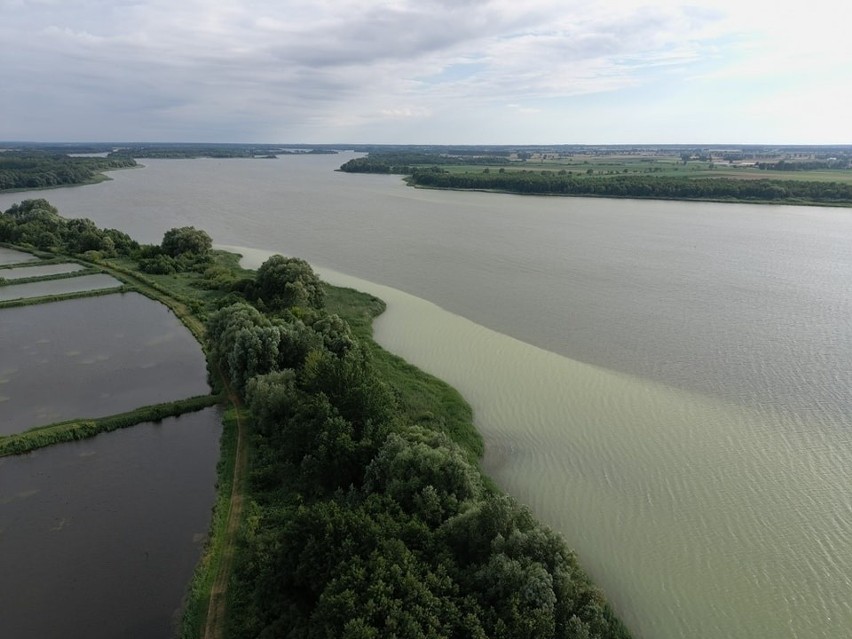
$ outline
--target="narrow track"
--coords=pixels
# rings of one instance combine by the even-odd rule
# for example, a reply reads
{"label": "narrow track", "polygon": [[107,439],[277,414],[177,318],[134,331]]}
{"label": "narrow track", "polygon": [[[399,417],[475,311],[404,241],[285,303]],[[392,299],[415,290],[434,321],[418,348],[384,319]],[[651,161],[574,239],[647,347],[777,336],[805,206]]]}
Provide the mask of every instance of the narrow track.
{"label": "narrow track", "polygon": [[219,376],[225,386],[229,400],[235,408],[237,427],[237,439],[234,468],[225,535],[225,539],[217,572],[211,590],[203,635],[204,639],[220,639],[224,637],[227,590],[234,558],[236,538],[241,519],[244,502],[242,486],[248,462],[243,421],[240,415],[240,404],[239,399],[228,384],[220,369]]}

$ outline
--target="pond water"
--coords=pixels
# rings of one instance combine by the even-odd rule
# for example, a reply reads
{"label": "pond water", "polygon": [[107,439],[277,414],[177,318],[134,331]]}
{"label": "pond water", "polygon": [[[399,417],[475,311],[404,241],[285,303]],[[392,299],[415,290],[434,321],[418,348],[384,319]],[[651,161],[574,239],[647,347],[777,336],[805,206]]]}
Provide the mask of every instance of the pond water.
{"label": "pond water", "polygon": [[38,265],[25,267],[0,269],[0,278],[11,280],[62,274],[74,272],[84,269],[83,265],[72,263],[63,263],[59,264],[54,264]]}
{"label": "pond water", "polygon": [[94,274],[92,275],[82,275],[78,277],[40,281],[14,285],[8,285],[0,287],[0,301],[5,301],[59,295],[122,287],[121,282],[106,274]]}
{"label": "pond water", "polygon": [[[352,154],[260,160],[147,161],[145,170],[118,172],[105,184],[50,191],[50,201],[69,217],[85,216],[156,243],[170,227],[193,225],[207,230],[217,242],[278,251],[391,287],[378,294],[391,304],[377,324],[377,337],[391,349],[457,386],[471,402],[487,444],[486,466],[500,484],[563,532],[638,638],[835,638],[852,629],[852,499],[849,491],[852,456],[849,390],[852,385],[852,213],[849,209],[517,196],[410,189],[394,176],[336,174],[333,170]],[[28,195],[0,196],[3,209]]]}
{"label": "pond water", "polygon": [[31,427],[74,418],[98,417],[128,411],[141,406],[180,399],[210,392],[206,380],[206,362],[197,342],[168,308],[137,293],[128,293],[78,299],[0,310],[0,435],[20,432]]}
{"label": "pond water", "polygon": [[53,446],[21,457],[0,458],[0,633],[7,639],[66,639],[73,636],[91,639],[147,639],[171,637],[188,581],[202,550],[214,497],[215,470],[221,429],[218,409],[207,410],[98,436],[89,440]]}
{"label": "pond water", "polygon": [[[38,259],[38,258],[28,253],[23,252],[10,249],[4,247],[0,247],[0,265],[14,264],[33,261]],[[5,210],[9,207],[0,205],[0,209]]]}

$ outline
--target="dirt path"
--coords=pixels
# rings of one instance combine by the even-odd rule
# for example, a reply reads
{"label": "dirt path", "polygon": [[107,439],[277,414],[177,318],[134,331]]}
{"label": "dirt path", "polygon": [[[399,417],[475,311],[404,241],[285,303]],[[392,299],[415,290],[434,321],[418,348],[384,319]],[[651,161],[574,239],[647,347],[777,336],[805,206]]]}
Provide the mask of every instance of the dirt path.
{"label": "dirt path", "polygon": [[[225,605],[227,601],[228,583],[234,561],[234,550],[243,510],[243,484],[248,464],[248,452],[245,445],[246,435],[243,420],[240,415],[241,403],[218,366],[219,378],[225,387],[229,401],[234,408],[237,422],[237,444],[234,456],[234,473],[231,479],[231,495],[228,501],[228,513],[224,540],[219,568],[210,591],[210,600],[207,607],[207,616],[204,626],[203,639],[222,639],[225,635]],[[134,273],[108,265],[98,264],[99,267],[109,272],[116,278],[146,291],[149,296],[159,300],[173,311],[200,343],[204,344],[204,326],[186,306],[166,291],[149,283]]]}
{"label": "dirt path", "polygon": [[240,404],[239,399],[228,384],[220,369],[219,372],[220,378],[225,386],[229,400],[235,409],[237,425],[237,438],[234,467],[225,534],[225,538],[217,573],[211,590],[203,637],[205,639],[220,639],[224,638],[226,595],[234,558],[236,538],[241,519],[244,502],[242,486],[246,471],[248,458],[245,442],[244,425],[240,415]]}
{"label": "dirt path", "polygon": [[[244,424],[240,414],[241,406],[239,398],[228,383],[220,368],[218,374],[226,390],[229,402],[234,406],[237,425],[237,436],[231,494],[229,499],[224,541],[217,573],[211,588],[203,635],[203,639],[223,639],[225,630],[225,610],[228,584],[234,560],[236,538],[241,520],[244,502],[243,486],[248,460],[248,456],[245,444],[246,436]],[[97,265],[117,278],[147,291],[151,297],[156,298],[174,311],[177,316],[203,345],[204,326],[183,302],[177,300],[167,292],[152,285],[132,272],[102,264]]]}

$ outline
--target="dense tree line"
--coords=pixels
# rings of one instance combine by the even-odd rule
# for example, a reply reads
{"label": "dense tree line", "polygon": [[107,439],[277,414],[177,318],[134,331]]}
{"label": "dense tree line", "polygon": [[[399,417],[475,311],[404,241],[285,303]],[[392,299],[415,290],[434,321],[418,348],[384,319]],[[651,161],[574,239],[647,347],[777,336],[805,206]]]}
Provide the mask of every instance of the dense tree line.
{"label": "dense tree line", "polygon": [[714,178],[690,178],[650,176],[579,177],[560,171],[501,171],[451,173],[438,169],[414,170],[409,179],[410,184],[440,188],[496,190],[524,194],[542,194],[696,200],[788,201],[848,205],[852,204],[852,183],[787,180],[757,180]]}
{"label": "dense tree line", "polygon": [[[254,285],[239,285],[266,313],[246,301],[223,307],[208,319],[210,362],[224,371],[249,407],[253,420],[250,502],[233,580],[229,622],[232,637],[465,638],[628,637],[627,633],[559,536],[535,521],[526,508],[486,487],[472,454],[441,432],[403,419],[394,394],[379,377],[368,352],[340,318],[324,310],[321,297],[309,294],[318,280],[306,264],[277,256],[262,266]],[[299,295],[282,294],[288,287]]]}
{"label": "dense tree line", "polygon": [[33,189],[64,185],[81,184],[91,181],[95,175],[107,170],[136,166],[135,160],[130,157],[72,157],[64,154],[35,151],[7,151],[0,153],[0,191],[12,189]]}
{"label": "dense tree line", "polygon": [[60,216],[56,208],[43,199],[33,199],[14,204],[0,215],[0,241],[57,253],[80,254],[90,253],[92,257],[113,257],[119,255],[129,256],[139,250],[139,245],[126,234],[114,229],[100,229],[90,219],[68,219]]}
{"label": "dense tree line", "polygon": [[206,232],[191,227],[173,228],[165,233],[161,245],[140,245],[125,233],[114,229],[101,229],[91,219],[70,219],[60,216],[56,208],[44,199],[31,199],[14,204],[4,212],[0,213],[0,241],[49,252],[82,255],[93,260],[120,256],[134,258],[143,272],[155,274],[169,274],[194,270],[201,272],[209,268],[211,260],[212,240]]}
{"label": "dense tree line", "polygon": [[307,148],[285,149],[272,145],[214,144],[171,144],[149,145],[135,144],[125,146],[109,153],[109,158],[147,158],[156,159],[235,158],[264,158],[271,159],[279,155],[328,154],[336,154],[338,151],[328,148]]}
{"label": "dense tree line", "polygon": [[341,166],[340,170],[345,172],[358,173],[411,174],[419,166],[464,165],[501,165],[510,163],[507,157],[491,155],[487,157],[463,156],[435,153],[401,152],[381,152],[379,153],[371,153],[367,156],[350,160]]}
{"label": "dense tree line", "polygon": [[783,159],[776,162],[757,162],[756,167],[763,170],[788,171],[840,170],[849,169],[852,165],[852,158],[848,157],[838,157],[840,158],[789,161]]}
{"label": "dense tree line", "polygon": [[150,245],[142,246],[134,256],[138,261],[139,269],[146,273],[163,275],[194,270],[199,271],[203,270],[211,263],[210,253],[212,249],[212,240],[206,232],[190,226],[170,229],[166,232],[160,245]]}

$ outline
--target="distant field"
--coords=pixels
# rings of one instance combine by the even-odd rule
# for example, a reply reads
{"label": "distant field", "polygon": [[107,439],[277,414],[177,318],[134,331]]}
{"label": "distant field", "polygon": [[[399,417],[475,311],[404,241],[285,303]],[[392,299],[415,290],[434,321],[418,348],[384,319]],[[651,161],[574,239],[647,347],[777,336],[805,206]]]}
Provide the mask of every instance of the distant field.
{"label": "distant field", "polygon": [[609,175],[645,175],[694,178],[717,177],[740,179],[769,179],[852,183],[852,169],[803,171],[784,171],[762,170],[751,167],[736,168],[731,166],[699,161],[691,161],[686,165],[671,157],[651,160],[627,159],[617,161],[610,157],[605,159],[557,159],[517,161],[511,163],[486,167],[482,165],[466,164],[441,165],[441,168],[451,173],[481,173],[487,169],[491,172],[498,171],[502,168],[505,172],[516,171],[550,171],[559,172],[563,170],[576,176],[586,176],[605,177]]}

